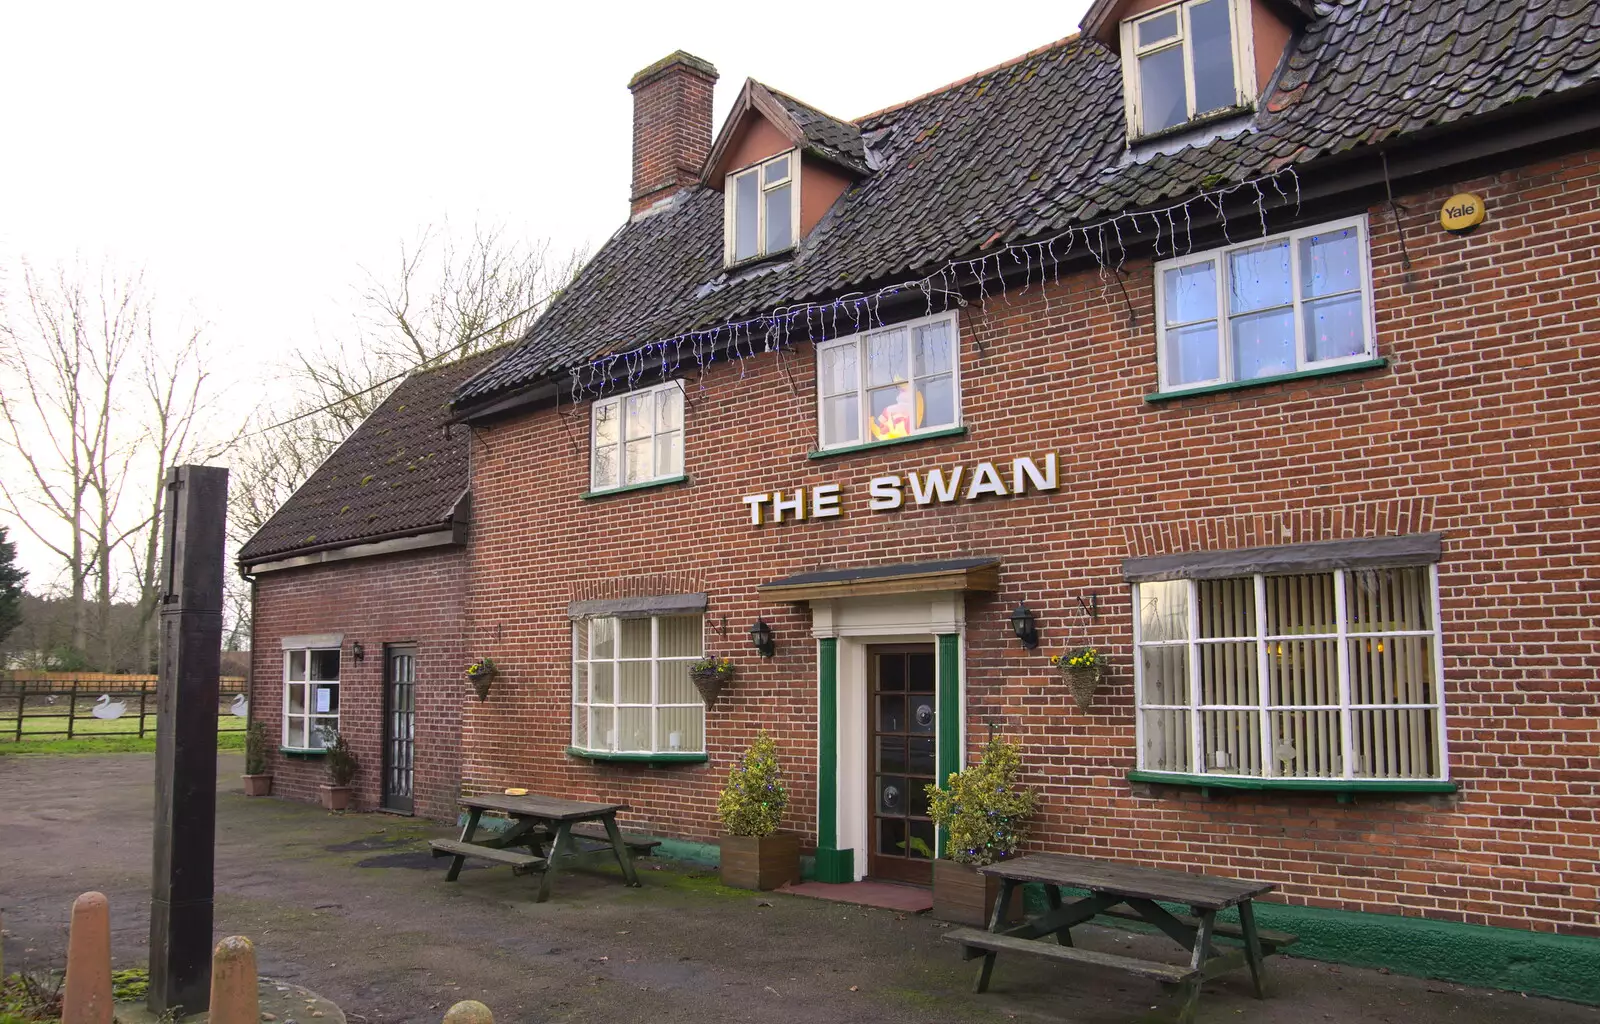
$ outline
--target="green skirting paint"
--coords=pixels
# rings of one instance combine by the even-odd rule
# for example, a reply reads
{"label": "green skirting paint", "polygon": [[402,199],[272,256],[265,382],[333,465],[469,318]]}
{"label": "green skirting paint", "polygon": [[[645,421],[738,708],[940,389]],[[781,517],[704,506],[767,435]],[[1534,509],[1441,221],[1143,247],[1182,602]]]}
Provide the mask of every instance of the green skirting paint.
{"label": "green skirting paint", "polygon": [[[1297,935],[1299,940],[1285,955],[1369,968],[1385,968],[1393,972],[1481,987],[1508,990],[1590,1004],[1600,1004],[1600,939],[1434,920],[1418,917],[1325,909],[1255,901],[1258,926]],[[1046,907],[1042,887],[1029,884],[1025,897],[1030,912],[1041,912]],[[1146,931],[1137,925],[1117,920],[1112,926]],[[1237,922],[1237,911],[1225,911],[1218,918]],[[1174,913],[1186,913],[1188,908],[1164,903]],[[1088,894],[1062,890],[1068,898]]]}

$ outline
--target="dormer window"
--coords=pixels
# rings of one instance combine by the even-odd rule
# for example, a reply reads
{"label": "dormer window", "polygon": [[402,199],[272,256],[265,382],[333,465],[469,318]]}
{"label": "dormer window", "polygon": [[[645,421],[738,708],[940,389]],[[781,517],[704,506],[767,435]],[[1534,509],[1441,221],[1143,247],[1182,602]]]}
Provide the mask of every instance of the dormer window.
{"label": "dormer window", "polygon": [[730,265],[784,251],[793,247],[799,234],[798,171],[798,153],[789,151],[728,175],[725,191],[725,260]]}
{"label": "dormer window", "polygon": [[1251,105],[1256,92],[1248,0],[1184,0],[1121,22],[1125,98],[1130,137],[1137,138],[1163,132],[1212,113]]}

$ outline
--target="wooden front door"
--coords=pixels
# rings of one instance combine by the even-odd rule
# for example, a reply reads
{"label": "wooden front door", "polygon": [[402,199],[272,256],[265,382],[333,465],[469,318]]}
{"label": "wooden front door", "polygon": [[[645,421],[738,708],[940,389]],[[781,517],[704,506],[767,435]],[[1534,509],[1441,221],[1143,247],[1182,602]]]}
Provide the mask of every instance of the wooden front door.
{"label": "wooden front door", "polygon": [[870,838],[868,872],[872,877],[924,885],[931,884],[936,831],[929,817],[925,786],[935,781],[936,693],[935,657],[933,644],[869,648],[870,696],[868,741]]}
{"label": "wooden front door", "polygon": [[407,646],[385,648],[383,735],[382,807],[387,810],[409,814],[414,812],[413,778],[415,739],[415,682],[416,648]]}

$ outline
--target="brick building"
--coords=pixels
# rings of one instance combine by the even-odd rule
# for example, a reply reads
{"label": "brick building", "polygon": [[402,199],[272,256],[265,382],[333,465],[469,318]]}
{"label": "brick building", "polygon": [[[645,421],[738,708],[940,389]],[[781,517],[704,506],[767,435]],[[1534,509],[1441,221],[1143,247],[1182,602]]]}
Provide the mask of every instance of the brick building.
{"label": "brick building", "polygon": [[[1279,887],[1263,918],[1300,933],[1313,956],[1600,1001],[1596,866],[1600,564],[1596,444],[1600,442],[1600,6],[1544,2],[1301,3],[1277,0],[1100,0],[1076,35],[907,103],[847,123],[752,80],[713,139],[708,63],[677,53],[635,76],[633,214],[518,345],[455,389],[454,415],[475,430],[462,658],[492,656],[502,671],[487,701],[462,704],[462,787],[479,792],[514,786],[629,803],[637,829],[709,843],[728,763],[764,728],[776,735],[791,785],[787,826],[803,834],[818,879],[926,879],[935,842],[920,787],[961,766],[992,730],[1021,742],[1028,781],[1042,795],[1031,847],[1260,878]],[[1088,645],[1109,655],[1110,669],[1088,712],[1079,711],[1051,657]],[[733,657],[738,677],[709,708],[689,684],[687,666],[703,653]],[[753,625],[771,631],[770,657],[752,646]]]}
{"label": "brick building", "polygon": [[362,766],[354,782],[354,807],[442,817],[453,815],[460,789],[460,710],[465,688],[462,631],[466,589],[465,545],[469,516],[467,428],[450,423],[448,400],[454,388],[494,357],[482,355],[411,375],[374,411],[240,551],[240,571],[253,580],[252,715],[265,723],[276,748],[269,761],[276,794],[312,801],[327,778],[322,760],[328,727],[348,737]]}

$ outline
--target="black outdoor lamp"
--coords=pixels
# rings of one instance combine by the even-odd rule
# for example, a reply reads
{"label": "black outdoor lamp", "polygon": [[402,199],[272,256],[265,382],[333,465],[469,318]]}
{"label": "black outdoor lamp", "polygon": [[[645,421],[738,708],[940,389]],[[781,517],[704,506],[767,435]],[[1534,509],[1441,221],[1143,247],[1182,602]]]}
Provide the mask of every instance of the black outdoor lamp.
{"label": "black outdoor lamp", "polygon": [[774,635],[770,626],[759,616],[757,620],[749,629],[750,640],[762,658],[771,658],[775,651],[775,644]]}
{"label": "black outdoor lamp", "polygon": [[354,641],[352,645],[352,653],[353,659],[357,662],[363,662],[365,655],[364,645],[359,641]]}
{"label": "black outdoor lamp", "polygon": [[1011,626],[1017,638],[1025,648],[1032,649],[1038,647],[1038,634],[1035,621],[1035,616],[1027,606],[1020,602],[1010,614]]}

